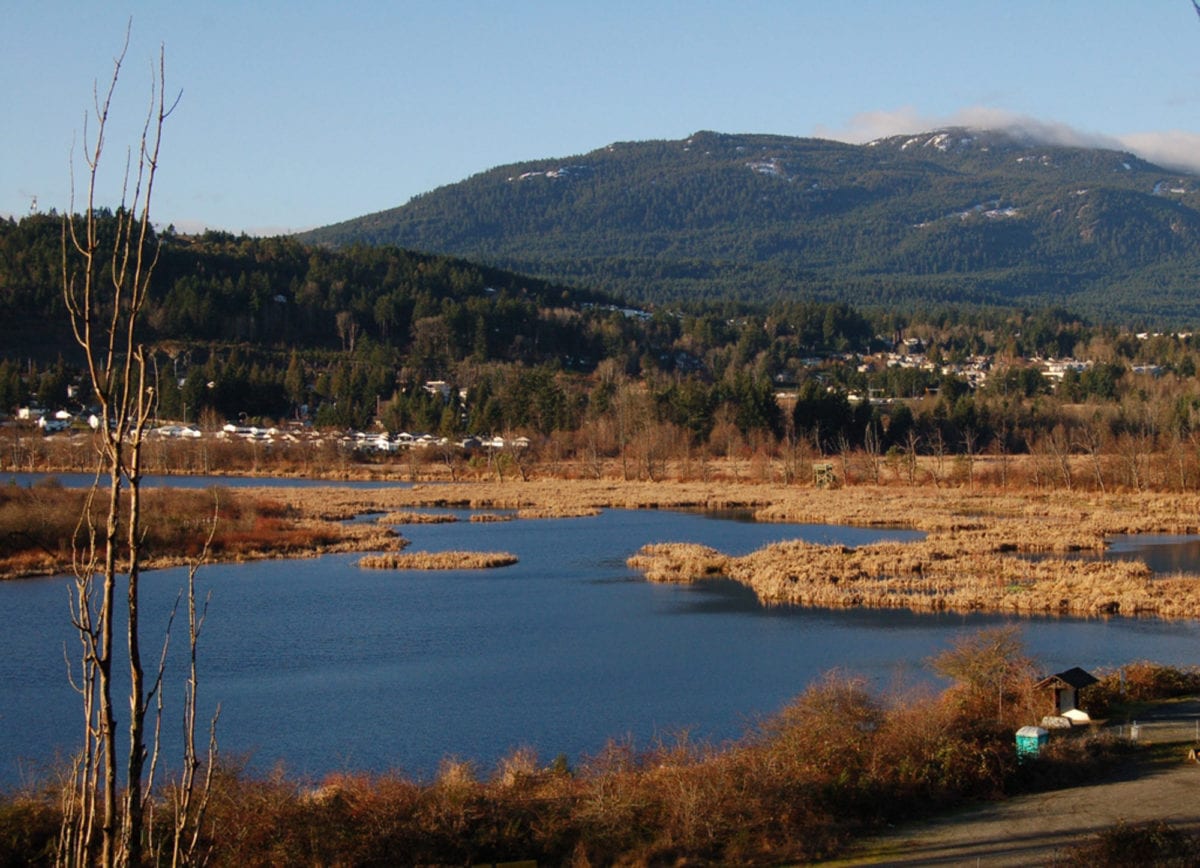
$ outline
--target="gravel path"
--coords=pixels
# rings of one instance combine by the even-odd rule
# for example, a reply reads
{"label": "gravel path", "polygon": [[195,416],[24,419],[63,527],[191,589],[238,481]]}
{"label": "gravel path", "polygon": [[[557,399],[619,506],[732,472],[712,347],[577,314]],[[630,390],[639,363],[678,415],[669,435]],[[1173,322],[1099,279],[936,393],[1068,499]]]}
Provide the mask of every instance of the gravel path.
{"label": "gravel path", "polygon": [[1200,833],[1200,765],[1187,759],[1188,749],[1194,744],[1200,713],[1200,699],[1163,704],[1139,720],[1138,740],[1144,743],[1179,744],[1179,764],[1154,766],[1144,761],[1133,761],[1105,781],[1085,786],[1023,796],[1001,802],[984,805],[933,821],[904,827],[892,833],[863,842],[849,857],[833,863],[840,866],[890,866],[945,865],[982,866],[1053,866],[1057,852],[1122,820],[1131,823],[1160,819],[1180,829]]}

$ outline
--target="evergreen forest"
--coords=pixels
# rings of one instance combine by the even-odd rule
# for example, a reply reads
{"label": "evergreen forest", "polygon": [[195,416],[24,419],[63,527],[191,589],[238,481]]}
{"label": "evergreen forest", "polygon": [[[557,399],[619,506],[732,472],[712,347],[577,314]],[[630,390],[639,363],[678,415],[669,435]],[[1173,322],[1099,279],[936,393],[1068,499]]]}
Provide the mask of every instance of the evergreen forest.
{"label": "evergreen forest", "polygon": [[[1030,452],[1058,439],[1067,451],[1192,437],[1200,416],[1200,395],[1195,376],[1200,349],[1187,332],[1137,334],[1062,309],[927,303],[900,311],[825,300],[709,301],[645,304],[449,257],[363,244],[334,249],[286,237],[258,238],[215,232],[185,237],[169,227],[158,236],[159,258],[143,319],[143,339],[152,352],[159,418],[215,430],[224,424],[299,425],[346,431],[423,432],[457,442],[466,437],[525,436],[541,451],[596,462],[641,451],[625,472],[653,477],[668,456],[698,454],[725,457],[761,451],[927,455]],[[85,415],[87,399],[72,389],[80,373],[62,303],[62,219],[49,213],[0,222],[0,414],[31,404]],[[1082,358],[1058,379],[1046,375],[1045,359]]]}
{"label": "evergreen forest", "polygon": [[1096,319],[1161,329],[1189,324],[1199,317],[1197,243],[1200,238],[1200,183],[1194,178],[1112,150],[1045,145],[1013,133],[952,129],[855,145],[812,139],[699,132],[683,141],[617,142],[588,154],[502,166],[420,196],[399,207],[305,233],[303,239],[324,245],[389,244],[459,256],[578,286],[589,286],[641,302],[822,300],[871,307],[947,304],[1041,307],[1054,304]]}

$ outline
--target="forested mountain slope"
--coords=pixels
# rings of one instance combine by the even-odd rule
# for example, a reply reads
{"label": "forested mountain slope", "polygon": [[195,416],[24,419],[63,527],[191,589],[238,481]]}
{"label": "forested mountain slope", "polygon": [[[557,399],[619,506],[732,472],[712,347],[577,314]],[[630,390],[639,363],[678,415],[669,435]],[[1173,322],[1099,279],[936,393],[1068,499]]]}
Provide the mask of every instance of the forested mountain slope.
{"label": "forested mountain slope", "polygon": [[[185,237],[168,230],[155,239],[161,246],[142,320],[144,337],[150,341],[233,342],[302,349],[344,349],[362,338],[407,347],[422,324],[435,322],[446,333],[433,342],[443,351],[458,350],[490,359],[536,361],[583,352],[585,346],[571,317],[555,310],[578,312],[610,303],[608,298],[458,259],[397,249],[357,246],[334,251],[313,247],[288,237],[258,238],[215,232]],[[23,341],[69,354],[74,350],[62,293],[62,217],[52,214],[0,221],[0,333],[8,355]],[[112,212],[100,212],[100,233],[111,231]]]}
{"label": "forested mountain slope", "polygon": [[1060,304],[1103,319],[1164,324],[1200,319],[1200,180],[1115,151],[1041,145],[1008,133],[953,129],[856,145],[813,139],[700,132],[685,140],[617,143],[585,155],[501,166],[415,198],[404,206],[305,233],[304,240],[326,244],[388,244],[463,257],[650,302],[701,298],[767,301],[787,297],[845,301],[860,305],[907,303]]}

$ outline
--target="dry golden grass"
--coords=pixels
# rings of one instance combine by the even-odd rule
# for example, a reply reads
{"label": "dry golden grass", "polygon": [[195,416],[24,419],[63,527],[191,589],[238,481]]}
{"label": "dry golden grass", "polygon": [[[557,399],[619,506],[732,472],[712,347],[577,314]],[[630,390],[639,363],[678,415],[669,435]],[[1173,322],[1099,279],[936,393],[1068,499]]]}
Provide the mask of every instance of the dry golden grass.
{"label": "dry golden grass", "polygon": [[685,543],[666,543],[643,546],[638,553],[628,559],[627,565],[644,573],[648,580],[660,582],[688,583],[705,578],[726,576],[730,570],[732,559],[713,548],[697,544]]}
{"label": "dry golden grass", "polygon": [[1106,536],[1127,533],[1195,533],[1200,527],[1200,496],[1185,494],[1059,492],[1028,493],[941,488],[854,487],[835,490],[712,482],[620,483],[607,480],[534,480],[503,483],[464,483],[370,491],[298,492],[299,498],[318,497],[322,509],[350,515],[366,509],[439,506],[515,510],[520,515],[570,515],[606,508],[652,508],[749,509],[762,521],[902,527],[924,531],[924,541],[873,545],[853,549],[797,543],[779,544],[737,559],[696,546],[658,547],[641,552],[629,563],[657,581],[685,581],[716,575],[727,575],[753,588],[764,602],[812,606],[904,607],[920,611],[942,610],[1075,615],[1155,615],[1163,617],[1200,617],[1200,579],[1189,577],[1154,578],[1143,564],[1117,561],[1087,562],[1061,557],[1072,552],[1101,552]]}
{"label": "dry golden grass", "polygon": [[[609,481],[533,480],[529,482],[456,484],[345,494],[347,512],[370,505],[378,495],[407,506],[461,506],[479,509],[513,509],[530,514],[563,514],[603,508],[750,508],[760,520],[913,528],[927,534],[922,543],[866,545],[857,550],[786,543],[738,559],[689,547],[643,552],[634,564],[662,582],[724,573],[752,587],[764,602],[820,606],[904,607],[919,610],[993,611],[1025,614],[1126,615],[1152,614],[1163,617],[1200,617],[1200,579],[1189,577],[1153,578],[1144,565],[1126,562],[1081,562],[1052,555],[1102,550],[1106,536],[1128,533],[1196,533],[1200,525],[1200,496],[1179,494],[1022,493],[942,488],[855,487],[837,490],[722,483],[621,483]],[[1044,559],[1034,562],[1019,554],[1039,554]]]}
{"label": "dry golden grass", "polygon": [[384,514],[377,518],[378,524],[393,525],[454,523],[458,521],[458,516],[448,513],[429,513],[409,511],[392,511]]}
{"label": "dry golden grass", "polygon": [[506,514],[496,513],[475,513],[470,516],[470,522],[481,523],[489,523],[506,522],[515,520],[516,516],[510,513]]}
{"label": "dry golden grass", "polygon": [[509,553],[499,552],[482,552],[446,551],[444,552],[417,552],[406,554],[367,555],[360,559],[359,566],[365,568],[407,570],[448,570],[497,568],[518,563],[517,557]]}
{"label": "dry golden grass", "polygon": [[[309,515],[273,497],[269,490],[261,489],[252,494],[242,490],[203,490],[155,488],[143,491],[144,523],[142,567],[152,569],[186,564],[204,555],[209,561],[240,561],[273,558],[313,557],[332,552],[398,549],[406,543],[391,528],[360,524],[346,525]],[[0,485],[0,579],[70,573],[75,559],[71,544],[74,539],[81,569],[86,558],[86,534],[77,527],[87,504],[87,491],[47,483],[33,488]],[[90,508],[97,528],[102,518],[103,494]],[[204,550],[215,517],[216,525],[210,545]]]}
{"label": "dry golden grass", "polygon": [[530,514],[565,516],[589,514],[602,508],[651,508],[750,509],[771,507],[786,490],[771,486],[712,483],[657,483],[548,479],[537,479],[528,481],[451,483],[377,489],[323,488],[253,489],[286,500],[289,505],[306,513],[330,519],[347,519],[370,511],[447,507],[476,510],[526,511]]}
{"label": "dry golden grass", "polygon": [[1124,561],[1095,562],[1049,559],[1034,562],[1008,555],[964,547],[947,546],[940,540],[911,543],[888,543],[852,548],[796,542],[779,543],[737,559],[714,551],[705,559],[694,550],[681,552],[664,545],[642,551],[628,562],[654,581],[692,581],[712,576],[727,576],[752,588],[763,602],[820,607],[906,608],[919,611],[977,611],[1088,616],[1120,614],[1189,617],[1200,612],[1200,579],[1154,579],[1144,564]]}
{"label": "dry golden grass", "polygon": [[578,507],[560,504],[541,507],[526,507],[518,510],[516,517],[522,519],[565,518],[592,517],[600,514],[600,510],[595,507]]}
{"label": "dry golden grass", "polygon": [[[724,574],[752,588],[763,602],[826,607],[901,607],[921,611],[949,610],[1068,615],[1154,615],[1162,617],[1200,617],[1200,576],[1155,578],[1143,563],[1122,561],[1091,562],[1052,556],[1078,551],[1101,551],[1107,536],[1125,533],[1196,533],[1200,499],[1194,496],[1141,494],[1104,497],[1064,493],[1052,495],[978,494],[946,489],[910,491],[866,488],[832,492],[785,492],[756,514],[762,519],[876,525],[901,525],[925,531],[926,539],[913,543],[883,543],[854,549],[793,542],[770,546],[744,557],[730,558],[718,552],[699,559],[694,547],[659,547],[641,552],[629,563],[652,579],[678,581]],[[1022,558],[1019,554],[1038,554],[1041,559]]]}
{"label": "dry golden grass", "polygon": [[[288,488],[238,489],[239,500],[272,503],[270,512],[213,552],[216,558],[292,557],[335,551],[396,550],[405,543],[378,523],[336,523],[368,512],[419,515],[431,506],[504,511],[475,513],[471,521],[507,520],[512,517],[590,515],[603,508],[747,509],[764,521],[904,527],[923,531],[927,537],[918,543],[866,545],[857,549],[785,543],[737,559],[691,547],[654,549],[640,553],[631,563],[657,581],[680,581],[725,574],[752,587],[764,602],[816,606],[904,607],[919,610],[991,611],[1030,614],[1200,616],[1200,577],[1152,577],[1144,565],[1125,562],[1083,562],[1055,556],[1103,549],[1106,536],[1130,533],[1197,533],[1200,529],[1200,495],[1175,493],[1025,492],[943,487],[856,486],[834,490],[728,482],[623,482],[611,480],[532,479],[528,481],[451,483],[378,489]],[[49,572],[32,550],[22,555],[24,570]],[[1042,560],[1022,559],[1021,554],[1038,554]]]}

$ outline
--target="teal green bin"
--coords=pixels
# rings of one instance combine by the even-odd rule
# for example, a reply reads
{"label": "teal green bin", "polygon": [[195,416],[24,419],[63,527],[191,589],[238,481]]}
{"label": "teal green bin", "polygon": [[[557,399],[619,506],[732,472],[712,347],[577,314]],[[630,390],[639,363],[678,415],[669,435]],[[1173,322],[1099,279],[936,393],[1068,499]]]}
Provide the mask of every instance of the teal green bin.
{"label": "teal green bin", "polygon": [[1047,729],[1037,726],[1024,726],[1016,732],[1016,748],[1018,759],[1036,758],[1039,754],[1041,749],[1048,741],[1049,733]]}

